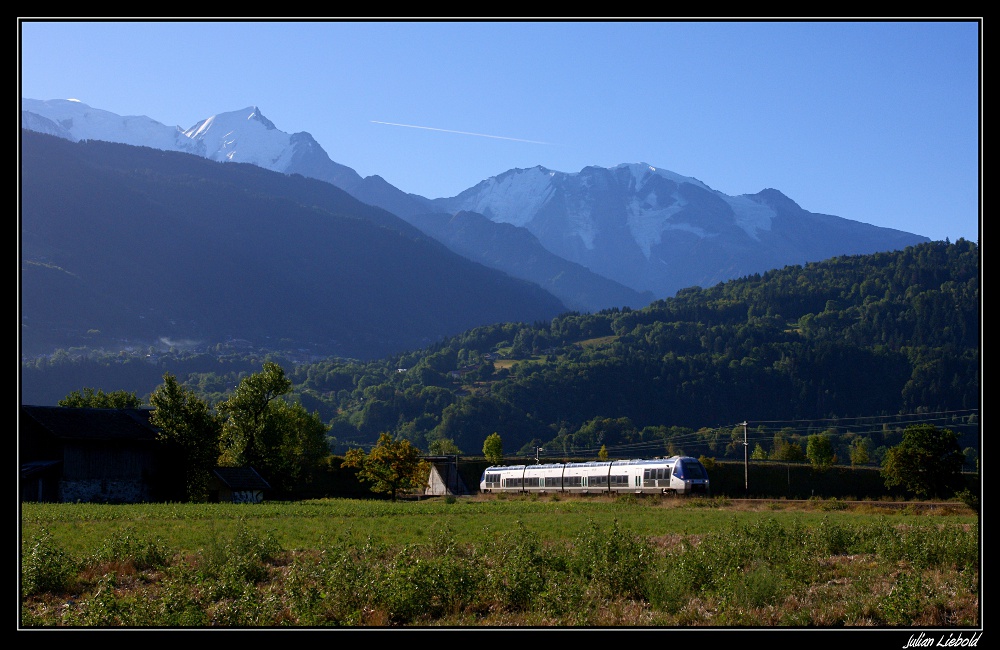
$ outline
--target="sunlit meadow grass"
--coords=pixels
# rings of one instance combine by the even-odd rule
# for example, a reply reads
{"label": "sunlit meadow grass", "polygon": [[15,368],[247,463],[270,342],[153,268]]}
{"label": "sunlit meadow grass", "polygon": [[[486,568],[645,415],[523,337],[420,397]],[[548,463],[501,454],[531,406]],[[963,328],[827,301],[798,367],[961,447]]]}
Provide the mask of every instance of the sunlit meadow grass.
{"label": "sunlit meadow grass", "polygon": [[303,503],[94,505],[88,504],[25,504],[22,508],[21,581],[22,627],[136,627],[655,626],[678,627],[719,626],[975,626],[979,624],[979,528],[976,513],[956,507],[915,511],[868,512],[852,507],[738,505],[709,499],[514,498],[508,497],[399,501],[327,500]]}

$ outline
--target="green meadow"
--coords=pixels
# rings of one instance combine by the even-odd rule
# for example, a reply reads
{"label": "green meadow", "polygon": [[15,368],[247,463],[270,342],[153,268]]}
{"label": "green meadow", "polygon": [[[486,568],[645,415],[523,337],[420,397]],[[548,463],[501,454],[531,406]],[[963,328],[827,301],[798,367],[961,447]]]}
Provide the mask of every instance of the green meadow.
{"label": "green meadow", "polygon": [[835,500],[737,502],[719,498],[480,496],[397,501],[341,499],[253,504],[21,504],[21,627],[261,627],[608,626],[719,627],[768,626],[873,627],[913,625],[958,628],[979,625],[979,515],[957,500],[935,504],[851,503]]}

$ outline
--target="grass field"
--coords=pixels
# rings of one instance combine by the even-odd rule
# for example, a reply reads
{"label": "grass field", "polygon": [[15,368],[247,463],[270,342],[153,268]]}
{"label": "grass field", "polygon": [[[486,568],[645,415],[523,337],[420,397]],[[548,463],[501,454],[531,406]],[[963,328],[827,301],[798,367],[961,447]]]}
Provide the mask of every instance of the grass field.
{"label": "grass field", "polygon": [[722,499],[484,496],[392,502],[342,499],[260,504],[23,504],[21,511],[21,626],[26,627],[224,627],[647,626],[678,627],[808,626],[833,627],[933,626],[959,629],[979,626],[979,524],[977,514],[958,502],[916,507],[853,505],[835,501],[733,503]]}

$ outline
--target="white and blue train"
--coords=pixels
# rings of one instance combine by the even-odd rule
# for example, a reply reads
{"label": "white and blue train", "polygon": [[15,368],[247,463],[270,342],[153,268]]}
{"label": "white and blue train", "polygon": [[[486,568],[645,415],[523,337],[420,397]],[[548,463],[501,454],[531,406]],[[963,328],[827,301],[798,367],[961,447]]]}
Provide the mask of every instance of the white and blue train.
{"label": "white and blue train", "polygon": [[652,494],[709,495],[709,479],[706,469],[697,458],[682,456],[668,458],[504,466],[490,466],[481,475],[480,488],[482,493],[499,492],[619,493]]}

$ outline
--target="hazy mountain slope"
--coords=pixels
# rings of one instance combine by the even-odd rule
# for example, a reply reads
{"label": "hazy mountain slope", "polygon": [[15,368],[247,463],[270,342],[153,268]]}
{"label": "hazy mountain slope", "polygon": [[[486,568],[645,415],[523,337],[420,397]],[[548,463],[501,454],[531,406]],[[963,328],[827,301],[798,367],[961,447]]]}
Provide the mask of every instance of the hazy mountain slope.
{"label": "hazy mountain slope", "polygon": [[655,298],[651,292],[642,293],[594,273],[582,266],[568,261],[553,254],[543,247],[533,235],[525,229],[502,223],[495,223],[480,214],[465,211],[454,214],[427,214],[412,218],[414,224],[461,255],[512,275],[535,282],[559,298],[571,309],[583,312],[594,312],[611,307],[642,308]]}
{"label": "hazy mountain slope", "polygon": [[279,175],[250,165],[224,165],[189,155],[94,141],[75,143],[26,131],[22,132],[21,259],[21,334],[24,353],[49,352],[56,346],[190,341],[208,344],[236,337],[260,346],[366,358],[425,345],[441,337],[486,323],[552,318],[566,307],[542,288],[465,260],[388,213],[362,204],[328,184],[299,177]]}

